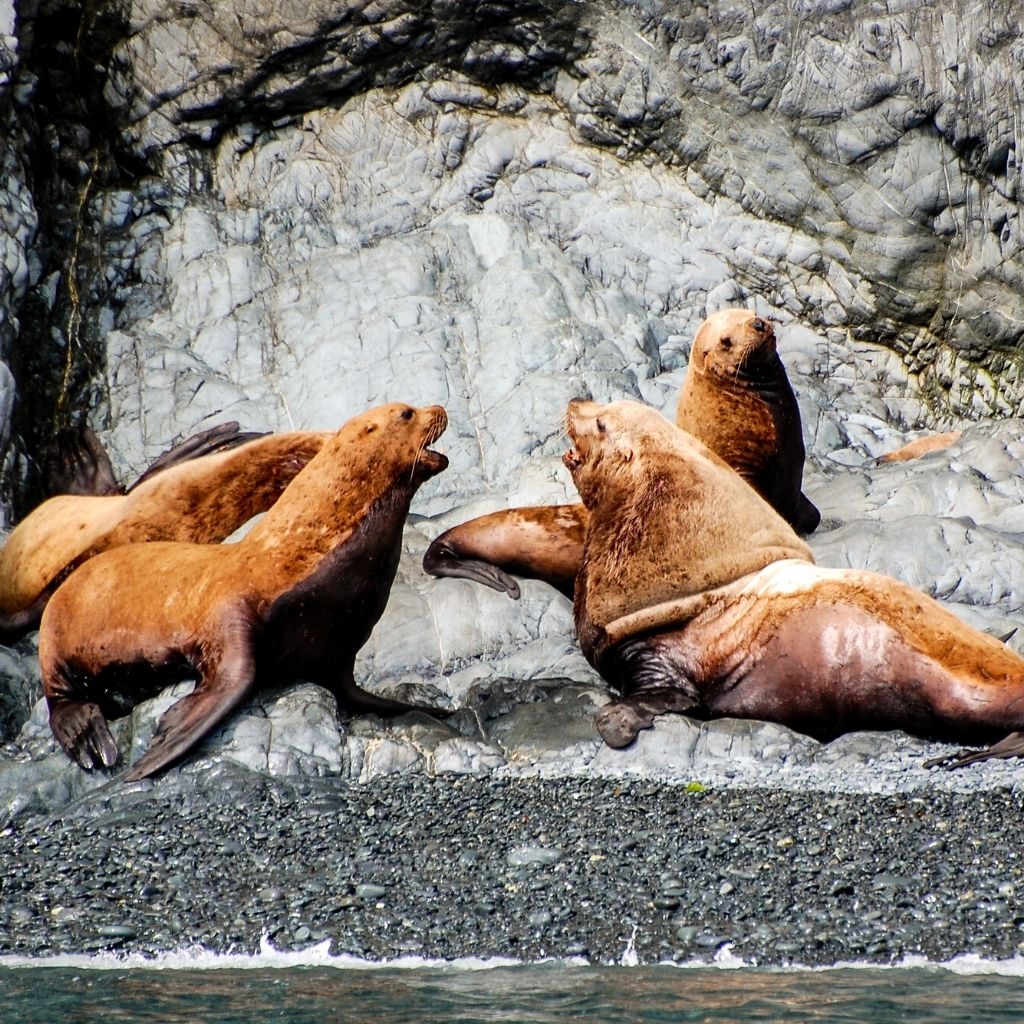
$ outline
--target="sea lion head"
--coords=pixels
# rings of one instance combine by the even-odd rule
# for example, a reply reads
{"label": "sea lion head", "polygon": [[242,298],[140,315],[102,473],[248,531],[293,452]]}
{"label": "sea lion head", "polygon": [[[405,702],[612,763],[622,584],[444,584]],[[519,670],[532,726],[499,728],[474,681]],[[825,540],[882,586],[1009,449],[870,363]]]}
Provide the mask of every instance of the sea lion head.
{"label": "sea lion head", "polygon": [[777,365],[777,353],[775,331],[771,322],[750,310],[734,308],[717,311],[704,321],[694,340],[690,357],[691,366],[697,373],[712,373],[719,377],[756,381],[770,375]]}
{"label": "sea lion head", "polygon": [[582,499],[588,507],[596,500],[599,491],[631,491],[641,470],[637,455],[663,434],[669,439],[680,432],[656,411],[633,402],[619,401],[603,405],[592,401],[571,400],[566,415],[566,430],[574,447],[563,456],[563,462],[569,470]]}
{"label": "sea lion head", "polygon": [[391,403],[376,407],[353,418],[344,425],[341,432],[349,442],[358,448],[367,445],[373,445],[373,462],[381,469],[391,468],[407,474],[409,481],[417,486],[448,467],[448,457],[429,448],[441,435],[447,427],[447,415],[443,407],[439,405],[418,408],[404,403]]}
{"label": "sea lion head", "polygon": [[574,400],[567,409],[566,428],[573,446],[563,458],[588,512],[582,569],[575,588],[577,627],[582,639],[592,626],[608,627],[643,611],[657,609],[644,619],[645,628],[677,620],[681,602],[705,593],[781,559],[814,560],[808,548],[778,514],[729,466],[694,436],[672,424],[653,408],[625,400],[604,405]]}

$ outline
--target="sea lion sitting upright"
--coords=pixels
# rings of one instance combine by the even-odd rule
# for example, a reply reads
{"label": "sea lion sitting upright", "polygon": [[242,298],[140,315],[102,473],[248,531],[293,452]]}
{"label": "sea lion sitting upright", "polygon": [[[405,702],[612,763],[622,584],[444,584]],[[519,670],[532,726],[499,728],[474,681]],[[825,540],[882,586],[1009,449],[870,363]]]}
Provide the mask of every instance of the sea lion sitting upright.
{"label": "sea lion sitting upright", "polygon": [[817,568],[806,546],[768,505],[705,445],[639,404],[572,402],[566,420],[573,448],[564,458],[589,513],[584,558],[575,593],[574,611],[580,644],[587,659],[623,696],[598,712],[597,727],[611,747],[625,746],[660,713],[676,711],[701,718],[728,716],[773,720],[823,740],[857,729],[902,729],[922,737],[984,743],[1015,730],[989,750],[953,758],[953,766],[988,757],[1024,757],[1024,660],[994,638],[974,630],[929,597],[894,579],[866,571]]}
{"label": "sea lion sitting upright", "polygon": [[344,708],[388,714],[411,710],[414,706],[370,694],[356,686],[353,660],[385,608],[399,560],[403,528],[412,497],[424,481],[446,468],[448,458],[428,448],[447,426],[444,408],[391,404],[350,419],[293,480],[264,518],[238,544],[210,545],[163,542],[127,545],[102,553],[83,565],[56,592],[44,612],[40,630],[39,655],[52,732],[70,757],[86,768],[114,764],[119,754],[104,717],[127,687],[136,700],[153,684],[193,675],[198,678],[194,691],[171,706],[163,716],[149,750],[124,776],[127,781],[152,775],[180,758],[234,709],[256,686],[297,677],[325,685]]}
{"label": "sea lion sitting upright", "polygon": [[269,508],[293,478],[319,450],[330,433],[300,432],[265,435],[239,435],[244,443],[229,447],[220,427],[216,445],[210,450],[210,431],[194,436],[160,457],[125,494],[106,494],[101,496],[61,495],[43,502],[12,531],[0,553],[0,640],[8,643],[38,626],[42,612],[53,591],[81,564],[101,551],[127,544],[159,540],[211,543],[222,541],[253,516]]}
{"label": "sea lion sitting upright", "polygon": [[[677,408],[676,423],[704,442],[744,478],[801,534],[813,533],[820,521],[820,513],[801,491],[805,452],[798,404],[777,351],[775,332],[771,322],[746,309],[726,309],[710,315],[697,331]],[[513,508],[474,518],[443,533],[429,545],[422,564],[431,576],[469,578],[518,598],[519,588],[512,576],[542,580],[572,599],[575,574],[580,562],[586,523],[586,508],[580,504]]]}
{"label": "sea lion sitting upright", "polygon": [[708,316],[695,337],[677,408],[676,425],[698,438],[746,480],[799,534],[811,534],[820,523],[820,512],[801,491],[805,453],[799,407],[777,350],[775,333],[771,322],[746,309],[725,309]]}

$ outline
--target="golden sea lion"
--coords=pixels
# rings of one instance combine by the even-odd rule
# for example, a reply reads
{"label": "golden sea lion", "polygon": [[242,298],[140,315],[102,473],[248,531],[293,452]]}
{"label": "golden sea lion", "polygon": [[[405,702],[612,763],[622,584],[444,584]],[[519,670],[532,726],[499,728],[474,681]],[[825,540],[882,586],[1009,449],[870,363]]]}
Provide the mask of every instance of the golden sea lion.
{"label": "golden sea lion", "polygon": [[585,657],[623,696],[598,712],[597,727],[610,746],[624,746],[666,710],[703,718],[727,716],[773,720],[823,740],[857,729],[899,729],[928,738],[986,743],[1012,730],[1011,735],[988,750],[952,758],[951,765],[1024,754],[1024,659],[993,638],[973,629],[929,597],[892,578],[868,571],[820,569],[793,530],[705,445],[637,403],[572,402],[566,424],[574,448],[564,458],[588,511],[588,527],[573,611]]}
{"label": "golden sea lion", "polygon": [[385,608],[399,560],[403,528],[412,497],[423,482],[447,467],[447,457],[429,449],[447,426],[443,407],[380,406],[348,421],[293,480],[264,518],[239,543],[220,545],[161,542],[128,545],[102,553],[83,565],[55,592],[42,617],[38,653],[53,733],[70,757],[86,768],[113,765],[119,755],[105,718],[126,690],[134,703],[156,684],[196,676],[195,690],[172,705],[161,719],[149,749],[123,777],[130,781],[152,775],[179,759],[233,710],[257,686],[299,677],[328,687],[343,708],[387,714],[411,710],[414,706],[370,694],[357,686],[353,672],[355,658]]}
{"label": "golden sea lion", "polygon": [[880,455],[876,461],[880,464],[886,464],[896,462],[910,461],[930,453],[944,450],[953,445],[962,435],[962,431],[955,431],[921,437],[893,451]]}
{"label": "golden sea lion", "polygon": [[[726,309],[708,316],[696,334],[677,408],[676,423],[697,437],[728,463],[800,533],[811,534],[820,522],[820,512],[800,491],[805,454],[798,404],[778,355],[772,323],[747,309]],[[446,531],[430,544],[422,564],[430,575],[471,579],[518,598],[519,588],[512,576],[543,580],[571,599],[586,526],[586,508],[579,504],[512,508],[472,519]]]}
{"label": "golden sea lion", "polygon": [[227,449],[221,443],[211,454],[203,443],[195,444],[207,431],[160,457],[126,493],[97,496],[61,495],[43,502],[12,531],[0,553],[0,639],[8,643],[37,626],[47,601],[63,580],[88,559],[109,548],[146,541],[170,540],[212,543],[223,540],[253,516],[269,508],[293,478],[319,450],[330,433],[304,432],[264,435]]}

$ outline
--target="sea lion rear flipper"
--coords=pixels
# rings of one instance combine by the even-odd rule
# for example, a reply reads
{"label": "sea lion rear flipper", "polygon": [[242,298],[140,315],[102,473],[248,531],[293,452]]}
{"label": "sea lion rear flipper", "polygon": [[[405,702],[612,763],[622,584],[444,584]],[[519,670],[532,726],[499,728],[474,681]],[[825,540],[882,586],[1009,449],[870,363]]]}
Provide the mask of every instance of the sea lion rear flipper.
{"label": "sea lion rear flipper", "polygon": [[655,718],[669,712],[684,713],[696,706],[696,702],[680,689],[668,688],[642,691],[606,704],[594,718],[599,733],[608,746],[617,749],[625,747],[634,741],[639,731],[652,727]]}
{"label": "sea lion rear flipper", "polygon": [[118,750],[101,709],[94,703],[63,697],[58,697],[49,701],[49,722],[53,735],[71,759],[87,770],[115,765],[118,757]]}
{"label": "sea lion rear flipper", "polygon": [[159,456],[124,493],[130,493],[142,483],[158,473],[174,465],[221,451],[230,449],[264,436],[266,432],[240,432],[238,421],[229,421],[193,435],[175,445]]}
{"label": "sea lion rear flipper", "polygon": [[[31,605],[18,611],[9,613],[0,613],[0,645],[8,646],[27,634],[39,628],[43,611],[56,587],[52,581],[36,598]],[[55,581],[59,584],[65,574],[61,573]]]}
{"label": "sea lion rear flipper", "polygon": [[462,558],[449,547],[437,539],[429,546],[423,557],[423,568],[429,574],[436,577],[461,578],[471,580],[505,593],[511,598],[519,600],[521,591],[516,580],[500,568],[488,562],[473,558]]}
{"label": "sea lion rear flipper", "polygon": [[193,692],[177,701],[162,715],[148,751],[122,776],[125,782],[135,781],[157,773],[175,762],[208,734],[241,703],[253,688],[255,675],[254,637],[250,616],[246,613],[237,611],[222,625],[220,650],[204,652],[202,674]]}
{"label": "sea lion rear flipper", "polygon": [[964,750],[954,754],[930,760],[924,763],[925,768],[940,767],[951,770],[990,759],[1004,759],[1024,757],[1024,731],[1015,731],[986,749],[976,751]]}
{"label": "sea lion rear flipper", "polygon": [[64,494],[84,496],[99,496],[121,494],[121,489],[115,478],[108,453],[91,428],[86,425],[78,427],[67,427],[58,432],[47,476],[47,489],[51,495]]}

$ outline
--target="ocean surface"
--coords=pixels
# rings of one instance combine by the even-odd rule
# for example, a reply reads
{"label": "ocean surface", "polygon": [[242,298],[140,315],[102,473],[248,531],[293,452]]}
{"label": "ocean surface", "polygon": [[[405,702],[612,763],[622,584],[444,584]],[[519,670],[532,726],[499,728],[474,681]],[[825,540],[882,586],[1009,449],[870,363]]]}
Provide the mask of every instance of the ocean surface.
{"label": "ocean surface", "polygon": [[371,1021],[375,1024],[530,1024],[632,1022],[787,1022],[957,1024],[971,1020],[988,1023],[1024,1021],[1024,960],[992,962],[964,956],[945,965],[909,964],[892,967],[842,966],[826,969],[759,969],[725,960],[716,966],[594,966],[568,963],[515,964],[470,961],[442,966],[411,960],[380,966],[327,955],[326,949],[294,954],[263,953],[255,958],[182,954],[155,961],[109,957],[68,957],[31,961],[12,957],[0,958],[0,1023],[49,1024],[56,1022],[133,1022],[245,1024],[270,1021],[292,1024]]}

